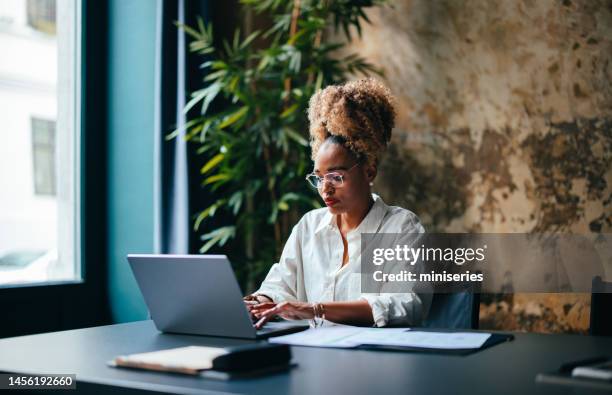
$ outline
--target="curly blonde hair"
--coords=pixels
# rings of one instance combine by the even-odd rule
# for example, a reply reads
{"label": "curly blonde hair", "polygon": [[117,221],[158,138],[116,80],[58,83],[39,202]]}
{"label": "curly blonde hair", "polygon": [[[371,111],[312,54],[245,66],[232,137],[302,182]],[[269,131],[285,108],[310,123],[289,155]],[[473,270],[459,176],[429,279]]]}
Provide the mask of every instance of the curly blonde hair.
{"label": "curly blonde hair", "polygon": [[390,140],[396,114],[394,106],[394,100],[389,89],[375,79],[368,78],[349,82],[339,85],[331,85],[313,95],[310,100],[308,111],[310,141],[313,161],[322,144],[331,137],[336,141],[342,141],[344,146],[348,149],[359,159],[370,165],[376,165]]}

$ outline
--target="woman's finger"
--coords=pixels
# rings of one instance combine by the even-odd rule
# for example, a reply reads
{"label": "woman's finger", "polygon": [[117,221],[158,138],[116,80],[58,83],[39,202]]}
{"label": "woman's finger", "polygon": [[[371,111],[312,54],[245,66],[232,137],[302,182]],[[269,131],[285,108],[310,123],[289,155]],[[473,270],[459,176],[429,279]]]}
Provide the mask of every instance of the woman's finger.
{"label": "woman's finger", "polygon": [[270,309],[268,310],[267,310],[261,314],[255,316],[260,319],[254,325],[256,329],[259,329],[275,315],[271,312],[275,309]]}
{"label": "woman's finger", "polygon": [[245,306],[247,309],[247,311],[252,312],[253,310],[253,308],[257,302],[255,301],[245,301]]}
{"label": "woman's finger", "polygon": [[250,312],[257,315],[257,314],[261,314],[262,312],[270,309],[276,306],[274,303],[267,303],[269,304],[252,306],[249,309]]}
{"label": "woman's finger", "polygon": [[269,319],[269,317],[263,317],[257,321],[254,325],[255,329],[261,329],[261,328]]}
{"label": "woman's finger", "polygon": [[265,303],[260,303],[252,305],[251,307],[254,309],[259,309],[257,310],[264,309],[268,309],[273,307],[277,305],[276,304],[272,302],[263,302]]}
{"label": "woman's finger", "polygon": [[276,306],[270,309],[266,310],[262,312],[255,316],[260,319],[259,320],[255,325],[255,329],[260,329],[266,322],[281,311],[283,310],[283,306],[277,305]]}

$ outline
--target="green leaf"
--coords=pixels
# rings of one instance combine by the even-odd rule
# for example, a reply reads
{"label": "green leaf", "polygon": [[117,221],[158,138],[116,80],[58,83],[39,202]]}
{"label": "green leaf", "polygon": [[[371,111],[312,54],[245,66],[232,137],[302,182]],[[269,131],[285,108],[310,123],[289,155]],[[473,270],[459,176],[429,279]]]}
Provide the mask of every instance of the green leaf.
{"label": "green leaf", "polygon": [[276,222],[278,215],[278,206],[276,205],[277,206],[273,206],[272,211],[269,217],[268,218],[268,223],[272,224]]}
{"label": "green leaf", "polygon": [[182,29],[189,35],[195,39],[201,39],[201,36],[199,32],[185,24],[177,21],[173,22],[177,27]]}
{"label": "green leaf", "polygon": [[198,134],[200,133],[203,128],[203,124],[201,123],[200,123],[189,130],[189,132],[185,137],[185,138],[188,142],[190,140]]}
{"label": "green leaf", "polygon": [[257,70],[261,72],[262,71],[264,70],[271,60],[271,57],[264,55],[261,59],[257,68]]}
{"label": "green leaf", "polygon": [[[210,34],[206,34],[209,32],[209,30],[207,30],[204,22],[202,17],[200,16],[197,17],[197,22],[198,28],[201,33],[209,35],[210,37]],[[210,28],[212,28],[212,24],[209,24]]]}
{"label": "green leaf", "polygon": [[239,50],[240,46],[239,43],[241,32],[240,34],[240,29],[236,29],[234,33],[234,35],[232,45],[232,49],[235,50]]}
{"label": "green leaf", "polygon": [[226,76],[228,72],[226,69],[221,69],[219,70],[214,72],[207,75],[204,79],[206,81],[213,81],[221,78]]}
{"label": "green leaf", "polygon": [[224,181],[229,179],[230,175],[226,173],[220,173],[222,174],[217,174],[206,178],[202,184],[206,185],[220,181]]}
{"label": "green leaf", "polygon": [[212,120],[208,120],[204,122],[202,129],[199,140],[200,144],[204,144],[205,143],[207,134],[212,124]]}
{"label": "green leaf", "polygon": [[294,45],[297,40],[307,32],[304,30],[299,30],[295,35],[290,38],[287,42],[288,45]]}
{"label": "green leaf", "polygon": [[240,77],[238,76],[234,76],[228,84],[228,91],[233,92],[235,91],[238,84],[240,80]]}
{"label": "green leaf", "polygon": [[231,114],[227,116],[223,122],[219,125],[219,129],[223,129],[233,124],[245,116],[249,109],[249,106],[243,106],[238,110]]}
{"label": "green leaf", "polygon": [[192,93],[192,98],[186,105],[183,109],[183,114],[187,114],[190,109],[207,95],[207,93],[206,89],[202,89]]}
{"label": "green leaf", "polygon": [[252,42],[254,40],[259,36],[261,32],[257,30],[250,34],[242,43],[239,48],[242,50],[243,50],[249,46]]}
{"label": "green leaf", "polygon": [[221,60],[216,60],[211,63],[211,69],[216,70],[228,69],[228,67],[227,63]]}
{"label": "green leaf", "polygon": [[315,90],[317,91],[321,89],[322,88],[323,76],[322,70],[317,73],[317,78],[315,84]]}
{"label": "green leaf", "polygon": [[189,120],[183,127],[174,130],[165,137],[165,140],[168,141],[173,139],[179,136],[183,131],[187,130],[200,121],[200,119]]}
{"label": "green leaf", "polygon": [[214,246],[216,244],[222,246],[226,243],[229,238],[235,237],[236,226],[224,226],[202,236],[202,240],[208,240],[208,242],[203,245],[200,250],[200,253],[204,253]]}
{"label": "green leaf", "polygon": [[297,103],[294,104],[286,109],[280,114],[280,118],[282,119],[287,117],[289,116],[299,108],[299,104]]}
{"label": "green leaf", "polygon": [[238,213],[241,207],[243,200],[243,193],[242,191],[238,191],[233,194],[230,198],[227,204],[233,208],[232,212],[234,216]]}
{"label": "green leaf", "polygon": [[213,101],[220,91],[222,87],[222,83],[216,82],[203,89],[197,91],[192,94],[192,99],[188,102],[183,110],[183,114],[187,114],[192,107],[199,102],[203,100],[201,111],[201,115],[206,113],[211,102]]}
{"label": "green leaf", "polygon": [[289,64],[289,69],[296,74],[299,73],[301,66],[301,61],[302,55],[300,51],[295,51],[291,56],[291,58]]}
{"label": "green leaf", "polygon": [[296,193],[292,192],[287,192],[289,193],[286,193],[282,196],[281,201],[292,201],[301,199],[301,196]]}
{"label": "green leaf", "polygon": [[206,210],[201,211],[196,220],[194,224],[194,231],[198,230],[203,220],[207,218],[212,217],[214,216],[218,208],[225,204],[226,200],[227,199],[219,199],[214,203],[210,206],[205,209]]}
{"label": "green leaf", "polygon": [[299,144],[305,147],[309,145],[308,141],[304,137],[294,130],[290,128],[285,128],[283,129],[286,135],[295,141]]}
{"label": "green leaf", "polygon": [[214,156],[201,168],[200,173],[203,174],[207,173],[209,171],[213,168],[223,160],[225,156],[224,154],[218,154]]}

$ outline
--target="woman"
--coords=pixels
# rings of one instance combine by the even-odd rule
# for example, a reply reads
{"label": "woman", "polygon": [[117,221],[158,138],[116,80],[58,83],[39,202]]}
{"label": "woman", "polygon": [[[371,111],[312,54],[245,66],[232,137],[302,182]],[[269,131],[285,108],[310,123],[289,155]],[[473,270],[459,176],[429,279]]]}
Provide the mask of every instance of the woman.
{"label": "woman", "polygon": [[320,323],[324,319],[338,323],[357,325],[419,325],[431,304],[431,294],[403,293],[384,293],[372,294],[360,293],[360,233],[420,233],[425,232],[415,214],[403,208],[386,205],[379,196],[372,194],[371,187],[376,175],[380,157],[390,141],[395,115],[392,97],[388,89],[374,79],[365,79],[340,85],[330,86],[312,96],[309,104],[310,138],[315,171],[306,178],[317,190],[327,207],[307,212],[293,229],[282,253],[280,261],[273,265],[258,291],[244,298],[249,310],[258,320],[255,326],[259,328],[274,315],[289,319],[313,319]]}

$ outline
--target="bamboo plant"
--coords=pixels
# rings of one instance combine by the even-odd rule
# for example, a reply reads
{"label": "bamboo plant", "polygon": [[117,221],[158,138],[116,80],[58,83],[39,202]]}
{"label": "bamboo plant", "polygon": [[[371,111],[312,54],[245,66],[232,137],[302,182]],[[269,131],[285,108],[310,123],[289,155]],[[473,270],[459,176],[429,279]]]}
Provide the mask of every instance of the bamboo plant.
{"label": "bamboo plant", "polygon": [[[201,169],[202,183],[217,200],[194,217],[194,232],[203,233],[200,252],[204,253],[214,246],[224,246],[230,239],[243,253],[233,258],[244,263],[241,267],[246,288],[249,292],[278,258],[292,227],[306,211],[320,207],[317,194],[305,182],[304,177],[311,169],[306,110],[310,96],[326,85],[344,81],[350,75],[380,74],[379,70],[356,54],[338,55],[355,34],[360,35],[362,22],[369,22],[365,12],[368,7],[379,6],[383,1],[369,0],[243,0],[241,6],[272,22],[267,29],[244,33],[237,29],[232,40],[225,40],[216,48],[213,39],[213,25],[198,19],[197,26],[179,25],[190,37],[189,50],[202,58],[201,68],[206,70],[201,89],[194,91],[184,109],[185,113],[197,107],[198,115],[187,121],[185,132],[186,138],[199,146],[197,151],[208,159]],[[225,224],[209,230],[210,219],[224,212]],[[170,137],[176,137],[181,131],[176,130]]]}

